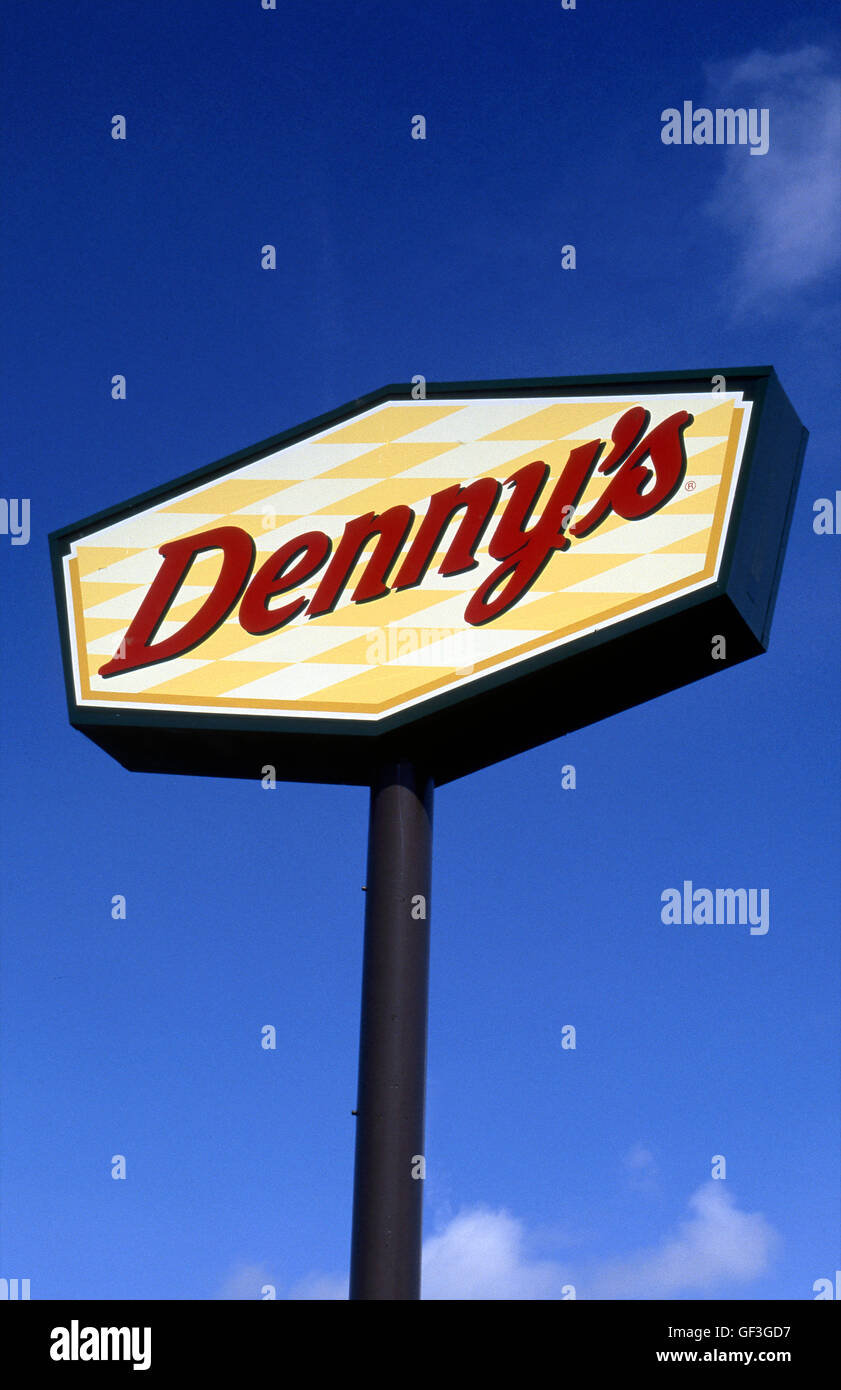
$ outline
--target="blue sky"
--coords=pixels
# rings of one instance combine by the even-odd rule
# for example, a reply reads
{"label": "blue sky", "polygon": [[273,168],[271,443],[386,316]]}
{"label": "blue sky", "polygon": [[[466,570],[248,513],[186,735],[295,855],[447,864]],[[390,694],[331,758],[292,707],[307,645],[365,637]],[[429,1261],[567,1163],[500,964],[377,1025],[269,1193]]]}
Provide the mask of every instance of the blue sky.
{"label": "blue sky", "polygon": [[[558,1298],[569,1283],[581,1298],[804,1298],[838,1267],[839,536],[814,534],[813,504],[838,490],[838,45],[826,4],[731,0],[721,23],[706,3],[460,3],[334,5],[227,0],[36,6],[13,0],[5,6],[4,497],[31,499],[29,544],[0,535],[2,578],[2,1277],[30,1278],[32,1298],[258,1298],[269,1283],[280,1298],[343,1297],[349,1251],[367,803],[365,790],[130,774],[68,726],[46,534],[393,381],[483,379],[773,364],[810,435],[768,654],[439,790],[435,806],[424,1283],[427,1298]],[[659,895],[682,882],[770,889],[770,931],[662,924]],[[660,112],[684,102],[769,109],[770,151],[662,144]],[[260,269],[260,247],[277,246],[277,270]],[[260,1049],[263,1024],[277,1026],[277,1051]],[[126,921],[111,920],[112,895],[126,897]],[[112,1155],[126,1155],[126,1180],[111,1179]],[[427,140],[410,138],[413,115],[426,116]],[[126,141],[110,138],[115,113],[127,117]],[[115,373],[126,375],[126,400],[110,398]],[[726,1181],[710,1179],[715,1154],[726,1156]],[[568,1023],[578,1030],[575,1052],[560,1047]],[[577,788],[562,789],[561,767],[572,763]],[[562,270],[561,247],[572,244],[577,266]]]}

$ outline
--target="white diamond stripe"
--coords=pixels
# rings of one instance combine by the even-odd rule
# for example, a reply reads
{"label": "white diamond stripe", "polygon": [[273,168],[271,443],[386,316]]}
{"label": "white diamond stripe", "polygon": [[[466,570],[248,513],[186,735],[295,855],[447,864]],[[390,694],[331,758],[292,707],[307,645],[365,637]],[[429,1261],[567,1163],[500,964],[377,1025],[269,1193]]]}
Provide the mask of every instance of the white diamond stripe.
{"label": "white diamond stripe", "polygon": [[[83,611],[85,618],[132,619],[138,611],[144,595],[139,594],[136,588],[124,594],[113,597]],[[204,586],[184,585],[178,592],[177,603],[208,595],[209,589]],[[183,624],[177,623],[170,625],[177,631]]]}
{"label": "white diamond stripe", "polygon": [[716,446],[723,446],[726,442],[727,436],[705,437],[693,436],[688,431],[684,435],[684,443],[687,460]]}
{"label": "white diamond stripe", "polygon": [[613,428],[617,421],[627,411],[628,407],[623,405],[620,409],[578,430],[571,432],[564,437],[571,441],[579,441],[586,442],[600,438],[606,441],[610,440]]}
{"label": "white diamond stripe", "polygon": [[632,525],[626,525],[604,533],[596,532],[591,538],[578,541],[570,551],[570,555],[625,554],[639,555],[644,552],[655,551],[685,539],[694,534],[705,530],[712,524],[713,514],[671,514],[667,512],[634,521]]}
{"label": "white diamond stripe", "polygon": [[106,691],[138,694],[182,675],[187,674],[211,663],[206,660],[194,660],[183,658],[173,662],[166,662],[107,678],[94,674],[91,678],[91,691]]}
{"label": "white diamond stripe", "polygon": [[482,443],[468,443],[437,457],[423,462],[403,471],[399,476],[406,478],[451,478],[463,483],[485,476],[528,453],[537,459],[541,448],[553,441],[547,440],[528,440],[524,441],[486,441]]}
{"label": "white diamond stripe", "polygon": [[314,478],[300,482],[240,509],[238,514],[262,514],[266,508],[280,515],[300,515],[302,520],[300,530],[306,530],[307,517],[364,489],[384,481],[378,478],[360,480],[352,478],[332,479]]}
{"label": "white diamond stripe", "polygon": [[616,593],[643,594],[683,579],[698,571],[701,566],[701,557],[697,555],[655,555],[640,556],[600,574],[567,586],[565,593]]}
{"label": "white diamond stripe", "polygon": [[368,636],[373,630],[369,627],[318,627],[311,625],[284,629],[257,643],[243,632],[244,648],[240,651],[234,652],[221,659],[233,662],[245,660],[255,662],[261,661],[282,663],[301,662],[358,638]]}
{"label": "white diamond stripe", "polygon": [[530,417],[547,406],[559,403],[552,398],[540,399],[520,398],[489,400],[468,403],[451,415],[444,417],[402,437],[405,442],[431,443],[452,442],[470,443]]}
{"label": "white diamond stripe", "polygon": [[285,700],[292,700],[308,696],[362,672],[370,672],[371,666],[364,664],[315,663],[289,666],[229,691],[225,691],[226,698],[236,697]]}
{"label": "white diamond stripe", "polygon": [[508,651],[513,645],[544,637],[544,630],[524,629],[516,631],[516,639],[512,640],[512,632],[492,632],[469,627],[463,630],[423,644],[415,651],[409,651],[386,663],[393,666],[438,666],[460,668],[475,665],[482,661]]}
{"label": "white diamond stripe", "polygon": [[288,446],[228,475],[232,479],[242,478],[256,480],[301,481],[312,478],[374,451],[381,446],[376,444],[356,443],[319,443],[311,438]]}
{"label": "white diamond stripe", "polygon": [[148,584],[154,579],[162,563],[162,559],[156,550],[146,550],[109,564],[98,570],[89,572],[83,576],[81,581],[83,585],[91,583],[123,583]]}
{"label": "white diamond stripe", "polygon": [[[150,510],[125,519],[83,538],[77,542],[77,549],[102,546],[113,547],[124,546],[131,549],[151,548],[156,554],[160,545],[196,529],[210,529],[226,513],[168,514],[158,510]],[[171,499],[160,507],[171,506],[176,499]]]}

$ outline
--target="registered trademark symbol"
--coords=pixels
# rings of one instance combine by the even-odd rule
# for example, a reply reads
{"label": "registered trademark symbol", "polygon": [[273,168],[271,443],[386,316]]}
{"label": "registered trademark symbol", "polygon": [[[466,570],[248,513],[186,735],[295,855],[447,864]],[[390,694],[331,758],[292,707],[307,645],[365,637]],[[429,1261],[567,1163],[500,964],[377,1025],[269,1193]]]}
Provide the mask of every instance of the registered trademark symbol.
{"label": "registered trademark symbol", "polygon": [[690,491],[695,490],[696,486],[696,482],[693,480],[688,480],[685,484],[685,490]]}

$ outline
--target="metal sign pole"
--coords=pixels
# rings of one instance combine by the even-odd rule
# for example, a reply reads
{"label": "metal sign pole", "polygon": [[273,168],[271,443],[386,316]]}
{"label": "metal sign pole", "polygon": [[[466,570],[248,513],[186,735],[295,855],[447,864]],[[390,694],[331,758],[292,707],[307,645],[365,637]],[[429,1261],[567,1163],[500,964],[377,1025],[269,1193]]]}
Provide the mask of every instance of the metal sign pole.
{"label": "metal sign pole", "polygon": [[381,766],[372,784],[370,809],[350,1280],[350,1300],[411,1300],[420,1298],[423,1181],[425,1173],[424,1137],[433,781],[406,759]]}

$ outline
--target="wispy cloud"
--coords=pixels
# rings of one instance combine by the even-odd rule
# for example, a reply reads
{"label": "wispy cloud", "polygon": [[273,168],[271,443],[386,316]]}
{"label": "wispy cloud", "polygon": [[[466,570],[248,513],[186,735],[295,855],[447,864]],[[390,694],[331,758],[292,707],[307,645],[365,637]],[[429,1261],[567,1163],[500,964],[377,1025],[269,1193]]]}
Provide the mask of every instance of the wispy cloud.
{"label": "wispy cloud", "polygon": [[651,1192],[656,1191],[658,1169],[653,1154],[640,1143],[636,1143],[623,1158],[623,1165],[627,1172],[629,1185],[633,1190]]}
{"label": "wispy cloud", "polygon": [[[724,1284],[748,1284],[766,1272],[779,1242],[778,1234],[762,1214],[740,1211],[725,1181],[709,1181],[689,1198],[690,1217],[656,1244],[615,1259],[582,1261],[536,1258],[532,1252],[533,1241],[523,1222],[508,1212],[481,1207],[458,1213],[443,1229],[423,1242],[423,1300],[561,1300],[573,1284],[578,1299],[668,1299],[687,1293],[709,1293]],[[347,1277],[314,1274],[293,1287],[284,1297],[294,1300],[342,1300],[348,1297]],[[242,1266],[227,1280],[222,1298],[258,1298],[260,1285],[268,1282],[263,1266]],[[642,1172],[650,1167],[651,1155],[639,1145],[631,1153],[630,1167]]]}
{"label": "wispy cloud", "polygon": [[287,1298],[291,1300],[304,1300],[329,1301],[346,1300],[348,1296],[348,1277],[313,1274],[296,1284],[287,1294]]}
{"label": "wispy cloud", "polygon": [[587,1297],[607,1299],[645,1299],[670,1298],[683,1293],[707,1291],[726,1282],[747,1283],[763,1274],[778,1243],[777,1233],[760,1212],[751,1214],[739,1210],[724,1181],[711,1181],[693,1194],[689,1201],[692,1217],[680,1224],[677,1234],[648,1249],[637,1251],[626,1257],[607,1261],[595,1268],[587,1281]]}
{"label": "wispy cloud", "polygon": [[263,1287],[274,1283],[265,1265],[241,1263],[233,1268],[218,1293],[215,1295],[216,1299],[232,1301],[261,1300]]}
{"label": "wispy cloud", "polygon": [[768,108],[770,115],[770,152],[758,158],[745,158],[744,146],[724,149],[725,169],[705,211],[737,241],[736,272],[726,291],[737,311],[776,310],[785,304],[786,293],[818,286],[837,268],[841,253],[838,231],[841,207],[841,83],[825,48],[809,45],[777,54],[757,50],[740,60],[707,67],[709,106]]}

